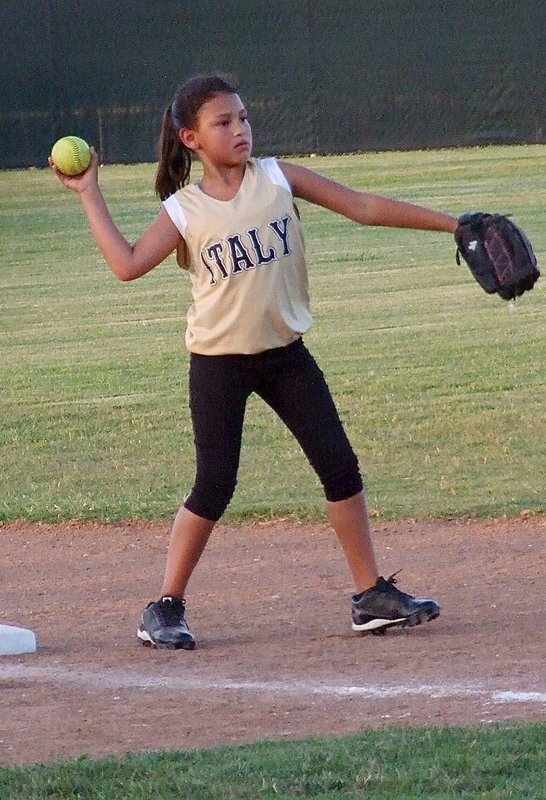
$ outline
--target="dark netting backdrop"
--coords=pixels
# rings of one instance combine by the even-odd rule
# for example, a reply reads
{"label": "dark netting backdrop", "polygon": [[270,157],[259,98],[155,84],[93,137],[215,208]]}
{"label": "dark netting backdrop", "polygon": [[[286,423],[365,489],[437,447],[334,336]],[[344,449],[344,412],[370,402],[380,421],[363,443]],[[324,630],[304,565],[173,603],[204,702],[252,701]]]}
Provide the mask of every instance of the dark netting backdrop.
{"label": "dark netting backdrop", "polygon": [[483,145],[493,143],[545,142],[546,4],[543,0],[260,0],[208,1],[198,0],[42,0],[0,0],[0,62],[2,89],[0,100],[0,168],[45,166],[53,142],[61,135],[77,134],[99,148],[103,163],[154,161],[162,113],[178,85],[195,74],[221,70],[237,77],[254,126],[256,154],[322,153]]}

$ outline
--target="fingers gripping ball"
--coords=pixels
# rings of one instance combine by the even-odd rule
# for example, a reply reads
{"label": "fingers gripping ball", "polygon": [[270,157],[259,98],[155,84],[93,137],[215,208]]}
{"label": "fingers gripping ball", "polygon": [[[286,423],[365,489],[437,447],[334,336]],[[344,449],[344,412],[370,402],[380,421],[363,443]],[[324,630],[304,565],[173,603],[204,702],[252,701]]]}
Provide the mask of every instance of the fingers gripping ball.
{"label": "fingers gripping ball", "polygon": [[91,159],[91,153],[88,144],[82,139],[76,136],[65,136],[57,141],[53,146],[51,153],[52,160],[56,167],[64,174],[70,176],[78,175],[84,172],[89,166]]}

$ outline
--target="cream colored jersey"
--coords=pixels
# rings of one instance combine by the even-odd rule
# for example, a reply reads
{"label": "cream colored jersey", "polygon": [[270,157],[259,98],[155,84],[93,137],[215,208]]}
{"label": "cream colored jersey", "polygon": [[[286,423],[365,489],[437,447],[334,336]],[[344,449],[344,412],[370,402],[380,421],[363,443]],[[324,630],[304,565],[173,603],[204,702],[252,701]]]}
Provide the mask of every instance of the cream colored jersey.
{"label": "cream colored jersey", "polygon": [[249,160],[240,188],[232,201],[221,201],[208,196],[195,184],[187,185],[164,201],[164,207],[184,238],[177,255],[180,266],[188,270],[192,283],[193,302],[187,316],[186,345],[191,352],[207,355],[250,354],[289,344],[308,330],[312,323],[309,300],[304,238],[289,186],[276,159]]}

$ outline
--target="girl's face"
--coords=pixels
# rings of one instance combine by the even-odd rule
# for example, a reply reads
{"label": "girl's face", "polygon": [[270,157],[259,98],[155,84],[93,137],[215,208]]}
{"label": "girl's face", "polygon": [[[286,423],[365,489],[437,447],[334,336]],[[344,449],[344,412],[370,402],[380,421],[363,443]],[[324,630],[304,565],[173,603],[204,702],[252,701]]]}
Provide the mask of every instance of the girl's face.
{"label": "girl's face", "polygon": [[246,163],[252,151],[252,134],[245,107],[237,94],[222,93],[215,96],[203,104],[199,110],[195,128],[186,128],[181,130],[180,137],[183,143],[197,154],[202,161],[207,161],[219,166],[235,166]]}

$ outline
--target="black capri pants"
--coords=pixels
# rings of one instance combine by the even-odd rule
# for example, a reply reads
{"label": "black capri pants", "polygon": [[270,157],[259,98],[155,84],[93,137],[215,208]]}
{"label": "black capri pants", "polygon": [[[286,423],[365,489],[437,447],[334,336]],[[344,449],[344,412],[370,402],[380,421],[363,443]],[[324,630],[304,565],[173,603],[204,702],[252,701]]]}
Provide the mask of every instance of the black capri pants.
{"label": "black capri pants", "polygon": [[237,481],[244,418],[247,400],[254,391],[274,410],[296,438],[323,485],[327,501],[338,501],[348,499],[363,489],[357,458],[348,440],[323,374],[302,340],[298,339],[290,345],[265,351],[257,354],[209,356],[192,353],[190,357],[189,386],[190,406],[196,451],[196,474],[194,486],[184,505],[196,515],[214,521],[219,520],[232,498]]}

